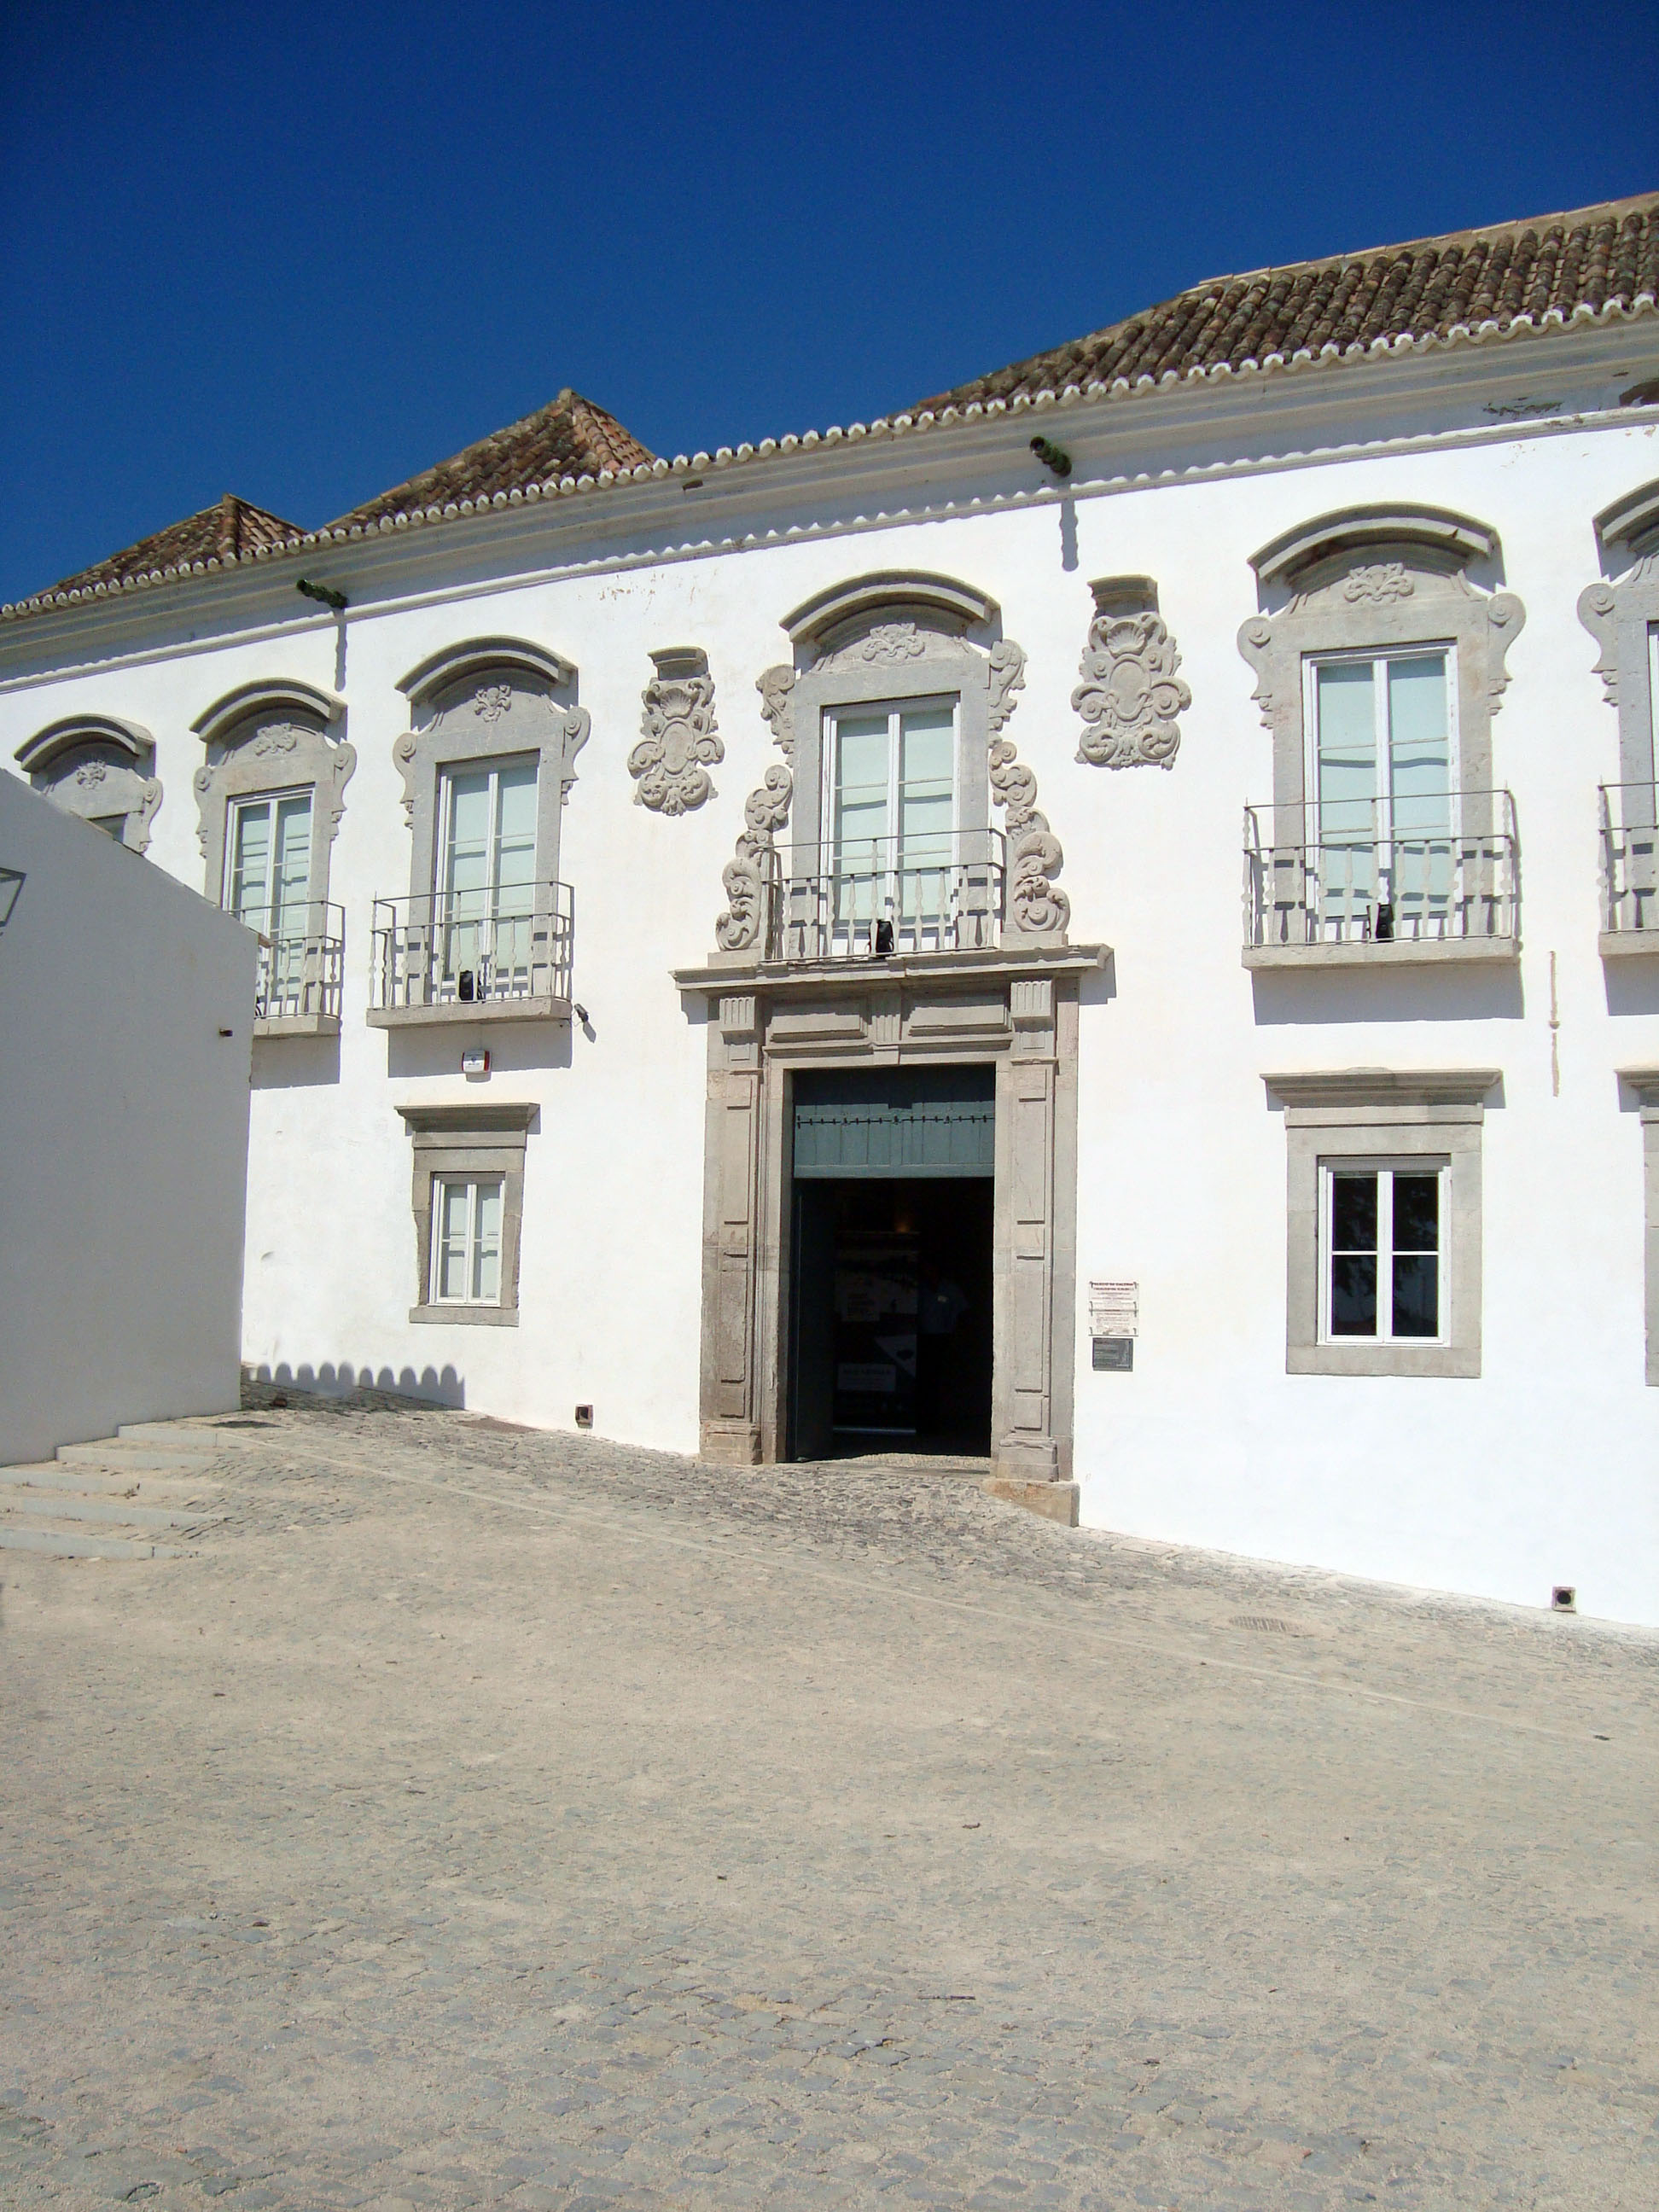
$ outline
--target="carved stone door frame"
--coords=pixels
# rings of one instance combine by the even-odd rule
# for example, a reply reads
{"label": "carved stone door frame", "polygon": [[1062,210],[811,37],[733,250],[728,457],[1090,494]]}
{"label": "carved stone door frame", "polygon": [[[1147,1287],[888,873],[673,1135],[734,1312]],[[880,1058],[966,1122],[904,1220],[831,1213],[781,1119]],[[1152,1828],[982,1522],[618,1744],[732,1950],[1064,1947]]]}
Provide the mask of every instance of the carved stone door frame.
{"label": "carved stone door frame", "polygon": [[[734,1467],[776,1462],[787,1451],[793,1078],[805,1069],[987,1063],[994,1066],[993,1483],[1013,1492],[1072,1481],[1079,988],[1082,976],[1104,963],[1103,947],[1060,947],[789,968],[773,963],[682,971],[675,981],[708,1001],[700,1441],[703,1457]],[[1076,1496],[1068,1490],[1060,1518],[1074,1518]]]}

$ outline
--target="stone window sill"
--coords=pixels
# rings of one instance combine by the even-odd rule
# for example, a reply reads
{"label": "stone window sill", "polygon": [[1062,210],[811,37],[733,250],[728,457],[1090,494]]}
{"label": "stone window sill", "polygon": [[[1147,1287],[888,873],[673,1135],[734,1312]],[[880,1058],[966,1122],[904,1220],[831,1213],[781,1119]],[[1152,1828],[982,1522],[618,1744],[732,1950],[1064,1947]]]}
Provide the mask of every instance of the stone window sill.
{"label": "stone window sill", "polygon": [[1348,969],[1381,970],[1397,966],[1441,966],[1518,963],[1521,947],[1517,939],[1492,937],[1458,939],[1245,946],[1241,964],[1249,971],[1300,969],[1328,970]]}
{"label": "stone window sill", "polygon": [[428,1027],[535,1021],[569,1022],[572,1009],[570,1000],[550,996],[526,996],[418,1006],[369,1008],[367,1016],[368,1026],[383,1029]]}
{"label": "stone window sill", "polygon": [[1480,1372],[1480,1352],[1456,1346],[1413,1344],[1396,1341],[1385,1343],[1359,1342],[1292,1346],[1287,1349],[1286,1372],[1295,1374],[1421,1378],[1478,1378]]}
{"label": "stone window sill", "polygon": [[520,1316],[516,1308],[447,1304],[434,1305],[418,1305],[409,1310],[409,1321],[413,1323],[452,1326],[481,1326],[517,1328]]}
{"label": "stone window sill", "polygon": [[1602,932],[1600,935],[1597,947],[1603,960],[1659,956],[1659,929]]}

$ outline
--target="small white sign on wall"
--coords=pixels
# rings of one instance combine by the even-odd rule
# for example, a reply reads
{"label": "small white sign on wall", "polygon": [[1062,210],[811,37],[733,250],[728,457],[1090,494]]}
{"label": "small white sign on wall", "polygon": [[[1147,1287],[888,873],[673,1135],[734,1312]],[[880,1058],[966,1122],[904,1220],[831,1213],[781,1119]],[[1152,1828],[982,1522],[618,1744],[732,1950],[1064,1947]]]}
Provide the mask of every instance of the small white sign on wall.
{"label": "small white sign on wall", "polygon": [[1133,1281],[1092,1280],[1090,1285],[1090,1327],[1093,1369],[1103,1372],[1126,1372],[1133,1370],[1134,1340],[1138,1334],[1139,1285]]}

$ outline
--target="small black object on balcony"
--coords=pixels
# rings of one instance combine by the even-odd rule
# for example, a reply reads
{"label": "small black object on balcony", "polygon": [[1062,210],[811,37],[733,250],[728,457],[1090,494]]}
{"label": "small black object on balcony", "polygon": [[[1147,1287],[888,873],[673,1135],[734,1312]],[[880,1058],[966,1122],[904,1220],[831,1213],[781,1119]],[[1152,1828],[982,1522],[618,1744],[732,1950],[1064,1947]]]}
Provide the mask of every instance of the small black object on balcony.
{"label": "small black object on balcony", "polygon": [[1379,902],[1376,908],[1374,936],[1376,942],[1393,942],[1395,936],[1395,910],[1392,902]]}
{"label": "small black object on balcony", "polygon": [[873,952],[876,957],[890,957],[894,953],[895,939],[894,927],[891,920],[878,920],[875,924]]}
{"label": "small black object on balcony", "polygon": [[461,1002],[471,1003],[475,1000],[475,984],[474,971],[468,969],[461,969],[457,977],[457,998]]}

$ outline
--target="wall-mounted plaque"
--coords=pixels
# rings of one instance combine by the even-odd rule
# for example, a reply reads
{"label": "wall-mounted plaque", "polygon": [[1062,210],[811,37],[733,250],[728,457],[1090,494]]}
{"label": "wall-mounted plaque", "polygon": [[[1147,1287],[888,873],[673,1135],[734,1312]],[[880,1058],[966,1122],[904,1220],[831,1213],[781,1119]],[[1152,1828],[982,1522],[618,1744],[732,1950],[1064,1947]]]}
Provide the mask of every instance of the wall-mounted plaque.
{"label": "wall-mounted plaque", "polygon": [[1092,1340],[1092,1364],[1094,1371],[1110,1372],[1132,1372],[1134,1340],[1129,1337],[1114,1338],[1097,1338]]}

